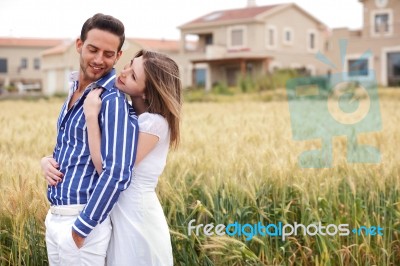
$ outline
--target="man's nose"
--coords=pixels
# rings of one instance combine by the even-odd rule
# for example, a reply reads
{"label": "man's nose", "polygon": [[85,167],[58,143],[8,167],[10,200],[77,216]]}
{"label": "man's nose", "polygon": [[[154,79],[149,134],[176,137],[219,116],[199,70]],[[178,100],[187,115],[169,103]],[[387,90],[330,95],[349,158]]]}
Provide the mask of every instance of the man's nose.
{"label": "man's nose", "polygon": [[97,52],[99,53],[96,53],[94,60],[95,58],[95,63],[100,64],[104,63],[103,62],[103,54],[101,52]]}

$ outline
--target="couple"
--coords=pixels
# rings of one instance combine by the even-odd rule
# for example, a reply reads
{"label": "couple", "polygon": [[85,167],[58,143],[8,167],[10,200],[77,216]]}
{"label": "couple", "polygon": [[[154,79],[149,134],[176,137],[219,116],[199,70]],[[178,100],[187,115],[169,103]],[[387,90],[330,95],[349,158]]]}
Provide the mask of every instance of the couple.
{"label": "couple", "polygon": [[[109,15],[97,14],[85,21],[80,36],[76,41],[76,49],[80,56],[80,70],[71,75],[72,83],[69,95],[61,110],[57,124],[57,142],[52,156],[42,158],[41,164],[44,175],[49,184],[47,194],[51,206],[45,220],[47,249],[50,265],[133,265],[172,265],[173,261],[170,237],[167,222],[155,191],[158,179],[164,168],[169,147],[176,147],[179,141],[179,124],[181,105],[181,85],[178,66],[173,60],[162,54],[143,50],[138,52],[124,68],[117,78],[113,67],[122,54],[121,48],[125,40],[124,25],[117,19]],[[126,100],[124,92],[131,97],[132,107]]]}

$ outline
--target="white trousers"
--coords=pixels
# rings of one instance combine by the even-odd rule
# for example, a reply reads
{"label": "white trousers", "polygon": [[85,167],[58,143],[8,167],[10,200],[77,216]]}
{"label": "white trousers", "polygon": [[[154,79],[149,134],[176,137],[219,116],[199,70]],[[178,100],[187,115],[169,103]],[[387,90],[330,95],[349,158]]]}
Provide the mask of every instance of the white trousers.
{"label": "white trousers", "polygon": [[95,227],[85,240],[84,244],[79,250],[72,238],[72,226],[79,215],[67,215],[52,214],[50,209],[45,219],[46,233],[46,241],[48,257],[50,266],[80,266],[98,266],[105,265],[106,254],[110,239],[112,229],[110,219],[109,217],[100,224]]}

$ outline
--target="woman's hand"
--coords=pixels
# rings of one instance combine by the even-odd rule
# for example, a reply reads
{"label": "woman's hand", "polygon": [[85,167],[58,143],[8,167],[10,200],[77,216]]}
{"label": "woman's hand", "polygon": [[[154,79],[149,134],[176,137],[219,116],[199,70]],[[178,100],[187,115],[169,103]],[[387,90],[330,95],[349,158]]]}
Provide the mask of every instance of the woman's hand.
{"label": "woman's hand", "polygon": [[101,88],[96,88],[91,91],[87,96],[84,102],[83,107],[86,120],[91,118],[95,118],[97,122],[97,119],[98,115],[100,112],[102,102],[100,96],[100,95],[103,91],[103,89]]}
{"label": "woman's hand", "polygon": [[58,183],[62,181],[63,174],[58,170],[59,166],[57,162],[51,157],[43,157],[41,160],[41,166],[43,174],[46,180],[50,186],[54,186],[58,184]]}

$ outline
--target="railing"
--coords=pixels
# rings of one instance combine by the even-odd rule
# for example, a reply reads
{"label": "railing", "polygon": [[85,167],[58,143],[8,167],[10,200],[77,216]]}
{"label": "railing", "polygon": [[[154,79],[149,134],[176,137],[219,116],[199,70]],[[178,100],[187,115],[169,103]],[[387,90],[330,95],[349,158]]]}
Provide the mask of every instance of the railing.
{"label": "railing", "polygon": [[16,82],[15,84],[17,88],[19,93],[21,94],[25,92],[32,91],[40,91],[42,88],[41,84],[38,82],[36,83],[24,84],[21,82]]}

